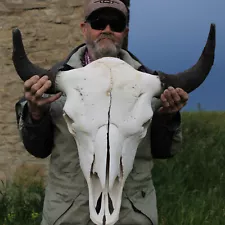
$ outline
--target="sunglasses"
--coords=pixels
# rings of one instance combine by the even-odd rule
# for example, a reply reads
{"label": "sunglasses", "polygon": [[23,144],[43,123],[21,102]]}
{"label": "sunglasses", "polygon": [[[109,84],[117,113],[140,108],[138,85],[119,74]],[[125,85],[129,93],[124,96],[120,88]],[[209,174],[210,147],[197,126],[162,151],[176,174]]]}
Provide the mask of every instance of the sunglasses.
{"label": "sunglasses", "polygon": [[90,24],[91,28],[97,30],[103,30],[108,26],[106,25],[110,25],[111,30],[114,32],[123,32],[125,30],[126,26],[126,22],[125,20],[121,20],[114,18],[115,19],[103,18],[96,18],[98,19],[89,20],[85,21]]}

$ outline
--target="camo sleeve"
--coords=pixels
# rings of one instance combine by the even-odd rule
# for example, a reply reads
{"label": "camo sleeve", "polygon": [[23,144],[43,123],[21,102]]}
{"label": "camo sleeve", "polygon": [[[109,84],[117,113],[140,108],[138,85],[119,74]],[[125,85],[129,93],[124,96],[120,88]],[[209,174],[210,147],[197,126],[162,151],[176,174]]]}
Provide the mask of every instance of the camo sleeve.
{"label": "camo sleeve", "polygon": [[150,136],[151,142],[151,149],[153,158],[163,159],[164,158],[169,158],[173,156],[181,150],[182,139],[181,120],[181,116],[180,112],[178,112],[170,119],[168,119],[164,116],[157,113],[154,114],[152,119]]}
{"label": "camo sleeve", "polygon": [[37,122],[33,121],[29,115],[27,103],[27,101],[23,98],[16,103],[15,107],[17,122],[19,133],[20,136],[24,145],[24,146],[29,153],[36,157],[40,158],[44,158],[48,157],[51,153],[51,152],[53,145],[53,126],[51,122],[50,114],[47,113],[41,120]]}

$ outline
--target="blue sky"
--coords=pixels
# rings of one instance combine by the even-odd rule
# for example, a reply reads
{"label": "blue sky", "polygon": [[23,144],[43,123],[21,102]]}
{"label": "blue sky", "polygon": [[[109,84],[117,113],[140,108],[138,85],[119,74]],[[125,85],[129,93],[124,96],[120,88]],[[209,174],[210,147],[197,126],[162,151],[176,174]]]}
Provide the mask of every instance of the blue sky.
{"label": "blue sky", "polygon": [[135,54],[139,59],[151,69],[160,70],[169,73],[176,73],[184,70],[196,63],[203,49],[207,39],[211,22],[216,24],[216,52],[214,66],[205,82],[198,89],[191,93],[189,101],[183,110],[188,111],[197,110],[197,104],[200,103],[203,109],[209,111],[225,111],[225,21],[225,0],[153,0],[131,0],[131,15],[129,41],[129,50]]}

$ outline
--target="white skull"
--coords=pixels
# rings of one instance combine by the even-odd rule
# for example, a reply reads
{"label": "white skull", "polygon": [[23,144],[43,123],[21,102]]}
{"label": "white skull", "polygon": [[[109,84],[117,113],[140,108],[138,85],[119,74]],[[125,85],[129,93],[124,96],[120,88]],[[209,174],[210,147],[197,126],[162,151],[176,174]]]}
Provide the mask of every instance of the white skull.
{"label": "white skull", "polygon": [[[138,71],[120,59],[107,57],[94,61],[85,67],[68,71],[64,71],[57,74],[56,83],[57,87],[65,93],[67,98],[64,108],[64,117],[70,132],[73,136],[77,144],[79,155],[80,165],[88,185],[89,193],[89,207],[91,220],[96,224],[101,224],[112,225],[116,223],[119,217],[123,188],[126,180],[133,167],[133,163],[139,143],[145,136],[153,114],[151,103],[152,98],[159,95],[162,89],[160,79],[156,76]],[[97,201],[101,201],[100,207],[100,211],[96,211]]]}

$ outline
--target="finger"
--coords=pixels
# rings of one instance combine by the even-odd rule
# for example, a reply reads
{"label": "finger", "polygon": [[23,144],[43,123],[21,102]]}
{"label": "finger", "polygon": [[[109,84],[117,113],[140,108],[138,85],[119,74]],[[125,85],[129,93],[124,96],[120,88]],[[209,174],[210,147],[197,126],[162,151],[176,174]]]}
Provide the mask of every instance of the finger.
{"label": "finger", "polygon": [[171,107],[175,105],[174,101],[171,94],[171,91],[175,89],[172,87],[170,87],[164,91],[165,99],[166,97],[168,104],[169,102],[169,106],[171,106]]}
{"label": "finger", "polygon": [[60,92],[56,94],[47,98],[40,98],[37,102],[37,106],[42,106],[46,104],[49,104],[55,101],[61,97],[62,93]]}
{"label": "finger", "polygon": [[169,91],[170,89],[171,97],[175,103],[175,104],[180,102],[181,98],[177,89],[172,88],[172,90],[170,87]]}
{"label": "finger", "polygon": [[188,93],[183,90],[184,89],[177,88],[178,93],[182,101],[183,102],[189,101],[188,100],[189,98]]}
{"label": "finger", "polygon": [[32,92],[25,92],[24,96],[26,100],[32,102],[32,104],[36,104],[36,97],[35,96],[30,93]]}
{"label": "finger", "polygon": [[48,76],[44,76],[38,80],[33,86],[32,84],[31,90],[30,88],[31,93],[35,95],[37,91],[43,87],[43,84],[44,86],[47,81],[48,83]]}
{"label": "finger", "polygon": [[169,107],[169,103],[166,98],[165,95],[166,94],[161,94],[161,99],[160,97],[162,104],[162,106],[165,107]]}
{"label": "finger", "polygon": [[166,107],[168,108],[162,107],[158,110],[159,113],[168,114],[173,113],[173,109],[172,111],[171,107]]}
{"label": "finger", "polygon": [[43,94],[50,88],[52,84],[50,80],[48,80],[44,83],[42,83],[42,86],[36,91],[35,96],[38,98],[42,97]]}
{"label": "finger", "polygon": [[34,106],[39,107],[43,106],[43,105],[51,103],[61,97],[62,93],[60,92],[55,95],[51,96],[47,98],[38,98],[34,95],[33,95],[29,92],[28,91],[25,95],[25,97],[28,101],[29,102]]}
{"label": "finger", "polygon": [[158,109],[158,112],[163,113],[164,109],[165,108],[161,107]]}
{"label": "finger", "polygon": [[31,77],[31,78],[24,82],[24,91],[29,91],[31,88],[40,78],[38,75],[35,75]]}
{"label": "finger", "polygon": [[169,109],[164,107],[160,107],[158,111],[158,112],[163,113],[168,113]]}

